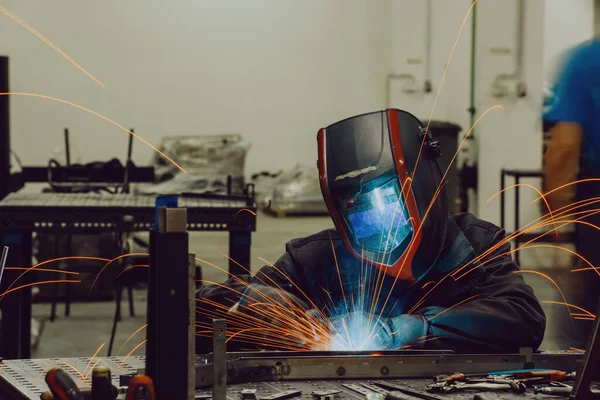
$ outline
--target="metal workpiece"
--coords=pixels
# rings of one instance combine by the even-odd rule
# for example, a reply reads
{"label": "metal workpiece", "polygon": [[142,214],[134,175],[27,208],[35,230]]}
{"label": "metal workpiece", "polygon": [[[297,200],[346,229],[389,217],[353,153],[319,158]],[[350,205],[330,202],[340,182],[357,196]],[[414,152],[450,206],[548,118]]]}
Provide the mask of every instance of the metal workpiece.
{"label": "metal workpiece", "polygon": [[243,389],[240,394],[242,399],[243,400],[256,400],[256,394],[257,390],[255,389]]}
{"label": "metal workpiece", "polygon": [[[0,361],[0,399],[7,400],[39,399],[41,394],[49,389],[42,378],[44,373],[58,364],[79,384],[82,378],[74,369],[83,372],[93,363],[110,368],[112,372],[112,382],[121,392],[128,383],[120,381],[120,376],[144,373],[145,357],[132,355],[128,357],[73,358],[61,359],[10,360]],[[334,391],[334,400],[364,400],[365,396],[342,385],[352,384],[366,390],[373,389],[373,382],[369,380],[336,378],[332,379],[316,378],[286,381],[235,382],[227,381],[227,400],[263,400],[266,396],[277,395],[286,396],[287,391],[302,392],[289,398],[296,400],[327,400],[330,391]],[[554,393],[550,394],[540,393],[536,395],[530,388],[526,393],[517,395],[511,392],[484,392],[500,400],[526,400],[530,399],[541,400],[556,400]],[[402,379],[377,379],[378,383],[384,382],[388,384],[401,386],[401,388],[424,392],[432,377],[418,379],[407,377]],[[462,400],[473,400],[474,391],[443,394],[443,399]],[[212,385],[196,390],[195,399],[213,399]],[[313,363],[314,376],[318,376],[320,370],[327,365],[323,362]],[[196,359],[198,370],[206,366],[207,358],[200,356]],[[83,389],[89,389],[91,382],[91,375],[80,384]],[[378,393],[382,394],[396,391],[381,388]],[[234,363],[229,353],[227,357],[229,367]],[[202,378],[200,373],[197,377],[199,383]],[[170,396],[166,399],[176,399],[178,397]],[[414,400],[419,400],[414,396],[409,396]],[[178,367],[170,364],[171,368]],[[67,363],[74,368],[67,367]],[[498,359],[503,358],[499,354]]]}
{"label": "metal workpiece", "polygon": [[221,319],[213,320],[213,377],[212,382],[213,400],[226,400],[227,382],[227,365],[226,342],[226,321]]}
{"label": "metal workpiece", "polygon": [[193,399],[193,393],[190,389],[194,383],[189,369],[190,361],[190,330],[194,328],[191,317],[190,287],[193,283],[190,277],[190,269],[188,245],[188,234],[186,230],[186,214],[185,210],[175,208],[171,209],[160,207],[158,211],[158,228],[150,232],[150,263],[148,283],[148,295],[146,361],[146,374],[153,380],[156,398]]}
{"label": "metal workpiece", "polygon": [[[466,355],[424,350],[405,350],[403,351],[385,351],[374,354],[367,352],[250,352],[228,353],[228,379],[230,383],[263,381],[283,381],[321,379],[372,379],[427,378],[431,383],[431,378],[438,375],[448,374],[460,371],[466,374],[486,373],[521,369],[525,367],[575,371],[584,357],[580,352],[538,353],[532,355],[522,354],[487,355],[488,354]],[[212,360],[207,356],[207,365],[197,367],[197,387],[209,387],[212,383]]]}

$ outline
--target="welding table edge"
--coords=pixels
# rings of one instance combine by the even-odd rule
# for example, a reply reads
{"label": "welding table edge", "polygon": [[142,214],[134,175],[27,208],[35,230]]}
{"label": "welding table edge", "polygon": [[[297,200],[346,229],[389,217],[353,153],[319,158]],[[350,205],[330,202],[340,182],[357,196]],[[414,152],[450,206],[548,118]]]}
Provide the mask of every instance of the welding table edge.
{"label": "welding table edge", "polygon": [[[32,369],[37,364],[36,376],[41,365],[46,365],[56,360],[68,362],[73,365],[77,363],[71,358],[62,358],[61,359],[7,360],[0,363],[0,394],[9,393],[4,397],[0,397],[7,400],[28,399],[22,395],[15,395],[19,390],[16,386],[27,386],[27,369]],[[322,371],[329,364],[329,357],[311,357],[302,352],[295,355],[287,354],[291,361],[294,357],[308,361],[323,361],[318,367],[313,363],[312,368],[314,376],[310,378],[288,379],[284,376],[276,378],[249,381],[245,383],[264,383],[280,381],[286,381],[290,383],[314,380],[327,381],[342,381],[347,382],[353,379],[376,380],[394,380],[401,379],[430,381],[431,375],[424,375],[420,378],[407,376],[399,377],[388,376],[354,377],[350,373],[344,377],[337,376],[325,377]],[[583,359],[583,354],[575,352],[544,352],[538,354],[534,354],[532,359],[536,364],[535,368],[544,367],[543,361],[553,358],[557,361],[563,360],[562,364],[547,365],[546,367],[562,369],[568,363],[575,364]],[[505,359],[524,356],[516,354],[497,354],[467,355],[445,354],[438,357],[447,360],[458,359],[460,363],[452,363],[446,364],[448,373],[459,371],[461,367],[466,365],[465,360],[472,359],[474,365],[478,364],[477,360],[481,358],[494,359],[499,362]],[[198,385],[198,381],[202,374],[203,369],[209,369],[212,374],[212,365],[202,363],[208,355],[197,355],[196,375],[197,389],[206,390],[207,385]],[[432,354],[427,356],[417,355],[390,357],[407,361],[411,358],[422,361],[421,365],[427,367],[436,356]],[[141,356],[135,356],[128,359],[127,366],[129,373],[136,369],[143,368],[145,357]],[[258,363],[266,366],[271,365],[268,357],[264,357],[264,363]],[[122,361],[126,358],[122,357],[111,357],[110,359],[117,362]],[[89,362],[89,358],[77,358],[84,365]],[[242,384],[245,382],[230,382],[227,387]],[[23,377],[19,377],[14,371],[23,370]],[[348,357],[339,358],[339,362],[350,361]],[[239,353],[228,353],[228,358],[239,355]],[[372,360],[381,360],[381,356],[372,356]],[[115,370],[114,377],[122,373]],[[421,368],[416,363],[415,369]],[[276,358],[279,363],[281,358]],[[110,364],[105,364],[114,369]]]}
{"label": "welding table edge", "polygon": [[[13,193],[0,201],[0,244],[15,245],[11,241],[21,244],[17,259],[14,252],[10,252],[18,265],[30,265],[32,257],[32,232],[78,233],[147,231],[153,227],[155,209],[147,205],[153,196],[116,195],[125,200],[138,198],[147,203],[143,207],[130,206],[120,207],[75,205],[32,205],[21,206],[10,202],[18,200],[18,193]],[[256,203],[249,205],[238,199],[229,202],[224,195],[223,199],[211,199],[210,204],[235,204],[235,207],[195,207],[183,201],[188,217],[188,231],[221,231],[229,233],[229,257],[242,265],[250,264],[251,235],[256,229]],[[18,310],[5,316],[1,322],[5,336],[0,338],[0,355],[9,358],[29,358],[31,354],[30,322],[31,310],[31,287],[25,287],[17,293],[10,293],[0,306],[3,310],[12,301],[12,309]],[[108,221],[123,220],[132,214],[142,223],[121,223],[99,228],[93,226],[104,224]],[[63,199],[85,199],[86,196],[50,193],[39,195]],[[77,208],[78,215],[86,214],[86,222],[81,226],[68,214],[73,208]],[[243,268],[230,260],[229,272],[235,275],[243,274]],[[92,202],[105,200],[98,196],[87,196]],[[35,220],[40,220],[40,214],[44,222],[35,226]],[[31,202],[32,195],[27,194],[23,198]],[[92,220],[97,215],[104,215],[104,219]],[[253,211],[236,214],[243,208]],[[4,277],[5,282],[11,280],[11,273]],[[23,214],[23,221],[19,226],[19,214]],[[9,327],[19,326],[16,332]],[[191,202],[195,202],[194,198],[185,198]],[[227,217],[224,223],[218,220]]]}
{"label": "welding table edge", "polygon": [[[261,356],[259,353],[251,353],[244,357],[239,353],[228,353],[228,379],[230,383],[260,380],[270,381],[275,380],[286,381],[320,379],[398,379],[431,377],[436,375],[456,372],[473,373],[481,373],[530,368],[538,368],[576,371],[585,358],[583,353],[572,351],[562,352],[542,352],[533,354],[531,358],[522,354],[427,354],[354,357],[341,355],[329,356],[312,356],[304,352],[279,356],[275,354]],[[207,364],[197,366],[196,382],[198,387],[206,387],[212,383],[212,366],[210,362],[212,355],[204,355]],[[277,379],[267,379],[267,376],[275,376]],[[340,367],[344,373],[340,375]]]}

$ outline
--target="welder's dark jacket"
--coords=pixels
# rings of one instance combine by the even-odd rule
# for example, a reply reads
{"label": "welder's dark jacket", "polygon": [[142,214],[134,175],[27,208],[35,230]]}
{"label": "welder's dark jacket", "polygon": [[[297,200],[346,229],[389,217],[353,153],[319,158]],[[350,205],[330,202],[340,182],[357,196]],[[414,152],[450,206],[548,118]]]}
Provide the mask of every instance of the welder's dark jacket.
{"label": "welder's dark jacket", "polygon": [[[387,303],[386,299],[395,279],[387,277],[384,281],[378,303],[380,313],[382,305],[386,304],[383,315],[392,317],[407,313],[423,316],[425,321],[424,335],[432,335],[434,339],[425,341],[419,346],[430,349],[448,349],[463,353],[499,352],[503,353],[516,352],[523,347],[532,347],[536,351],[543,339],[545,327],[545,315],[531,287],[525,283],[517,265],[511,260],[509,243],[499,246],[480,260],[475,259],[504,239],[504,231],[495,225],[478,219],[471,214],[449,215],[445,245],[434,266],[420,282],[406,289],[396,282]],[[251,283],[278,286],[320,309],[343,303],[342,296],[348,302],[359,297],[365,280],[359,278],[360,271],[366,271],[363,263],[348,252],[336,231],[327,230],[305,238],[291,240],[286,246],[286,253],[272,266],[265,266],[253,277],[246,277]],[[214,286],[207,286],[200,290],[199,297],[206,297],[218,301],[237,301],[230,292]],[[412,307],[426,295],[423,303],[411,311]],[[230,279],[227,283],[230,287],[236,285],[235,279]],[[340,269],[338,274],[336,259]]]}

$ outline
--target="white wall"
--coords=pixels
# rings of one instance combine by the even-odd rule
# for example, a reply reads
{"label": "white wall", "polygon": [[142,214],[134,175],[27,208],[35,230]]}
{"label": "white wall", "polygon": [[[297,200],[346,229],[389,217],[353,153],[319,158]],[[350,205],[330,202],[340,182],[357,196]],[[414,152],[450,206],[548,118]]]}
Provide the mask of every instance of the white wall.
{"label": "white wall", "polygon": [[[392,0],[394,73],[399,74],[409,73],[415,76],[419,88],[423,87],[427,71],[426,63],[430,56],[432,90],[429,94],[423,92],[407,93],[403,90],[406,84],[405,80],[395,80],[391,86],[391,105],[410,111],[421,119],[427,119],[431,115],[435,99],[442,82],[442,77],[455,41],[470,5],[470,0]],[[447,120],[461,125],[467,132],[469,119],[467,111],[469,98],[470,50],[471,23],[467,23],[459,39],[432,117],[439,120]],[[432,4],[431,15],[431,52],[427,55],[427,13],[428,3]],[[415,63],[420,60],[420,64]]]}
{"label": "white wall", "polygon": [[[541,106],[541,88],[544,0],[526,0],[525,42],[524,79],[528,87],[528,96],[522,99],[512,97],[498,99],[492,96],[492,83],[497,74],[513,72],[515,63],[517,11],[518,0],[494,1],[480,0],[477,7],[476,58],[475,74],[477,118],[489,107],[499,104],[503,106],[504,110],[494,110],[483,119],[474,131],[479,171],[478,205],[472,210],[481,217],[496,223],[500,222],[500,209],[498,200],[486,203],[487,199],[498,191],[500,184],[499,177],[501,168],[537,169],[541,167],[541,136],[539,120],[539,110]],[[434,91],[429,94],[417,93],[407,94],[402,91],[403,82],[396,83],[392,92],[393,105],[405,108],[424,118],[429,116],[454,43],[471,4],[470,0],[431,0],[433,5],[432,20],[432,64],[431,73]],[[469,119],[472,29],[471,13],[457,44],[432,118],[451,121],[461,125],[465,134],[470,128]],[[407,62],[407,60],[426,59],[425,45],[426,37],[424,33],[427,1],[419,0],[393,0],[393,15],[396,22],[394,40],[394,73],[414,73],[419,83],[424,80],[425,66]],[[523,222],[531,218],[537,212],[533,209],[523,215]],[[510,49],[511,53],[506,55],[500,54],[497,49]],[[530,196],[525,195],[522,204],[530,202]],[[512,220],[512,213],[506,216]]]}
{"label": "white wall", "polygon": [[[209,134],[239,132],[252,142],[247,165],[247,172],[288,168],[297,163],[313,165],[316,159],[316,132],[320,127],[357,113],[385,107],[385,76],[392,66],[390,2],[386,0],[306,0],[295,2],[272,0],[181,0],[174,2],[143,0],[88,2],[68,0],[25,2],[18,0],[6,0],[2,5],[37,29],[106,85],[103,90],[33,35],[0,13],[0,53],[11,56],[11,91],[39,93],[71,101],[96,111],[135,131],[156,146],[163,135]],[[67,106],[39,99],[12,97],[12,147],[27,164],[46,163],[54,146],[62,144],[62,129],[69,126],[73,142],[81,149],[85,161],[124,157],[127,134],[96,117]],[[134,151],[134,162],[145,163],[150,159],[151,151],[139,142]]]}
{"label": "white wall", "polygon": [[[504,109],[491,111],[476,128],[477,132],[479,171],[479,216],[495,223],[500,223],[500,198],[487,202],[500,188],[500,172],[501,168],[541,170],[542,138],[541,121],[543,54],[544,32],[544,0],[525,0],[525,11],[523,29],[523,67],[521,81],[527,86],[527,96],[520,98],[512,95],[502,98],[493,97],[492,85],[498,74],[509,74],[515,71],[517,47],[517,32],[519,0],[510,0],[501,2],[490,2],[480,1],[478,5],[476,69],[477,88],[476,93],[478,112],[482,113],[491,106],[500,105]],[[521,188],[521,226],[538,216],[537,204],[532,206],[531,202],[535,197],[534,191]],[[507,195],[508,202],[506,227],[510,230],[515,228],[509,221],[513,221],[512,196],[512,189]],[[507,81],[508,88],[514,89],[517,80]],[[529,182],[539,186],[539,181]]]}
{"label": "white wall", "polygon": [[595,0],[573,0],[569,2],[568,13],[565,9],[563,0],[545,0],[544,37],[544,51],[545,73],[546,78],[552,81],[556,66],[560,64],[561,56],[567,50],[580,43],[593,37],[595,33]]}
{"label": "white wall", "polygon": [[[344,117],[386,107],[385,75],[412,73],[420,89],[426,77],[427,47],[427,4],[431,1],[431,94],[402,92],[404,82],[396,81],[392,84],[390,105],[409,110],[421,118],[428,118],[452,47],[470,5],[470,0],[304,0],[296,3],[273,0],[181,0],[167,6],[157,0],[90,3],[73,0],[41,1],[34,7],[17,0],[9,0],[2,5],[30,23],[106,84],[103,90],[38,39],[4,15],[0,15],[0,51],[11,56],[11,90],[39,93],[69,100],[92,109],[131,128],[155,145],[163,135],[239,132],[252,142],[247,171],[287,169],[297,163],[312,165],[316,159],[315,136],[317,129]],[[557,55],[569,46],[592,36],[593,26],[593,0],[572,0],[566,13],[563,0],[526,0],[524,80],[528,89],[526,98],[493,98],[490,87],[496,75],[513,71],[518,0],[493,1],[480,0],[477,7],[476,92],[478,115],[497,103],[505,108],[488,114],[475,130],[479,167],[479,206],[474,210],[483,218],[499,223],[499,201],[485,202],[499,190],[500,168],[541,169],[541,84]],[[127,134],[96,117],[64,105],[38,99],[12,97],[12,145],[27,164],[46,162],[53,147],[62,143],[62,128],[71,127],[72,137],[88,161],[124,156]],[[469,18],[455,50],[433,117],[457,123],[469,130],[469,97],[471,22]],[[534,194],[523,191],[523,223],[537,216],[537,209],[529,204]],[[135,150],[135,162],[146,163],[152,151],[139,143]],[[498,48],[510,48],[511,54],[498,54]]]}

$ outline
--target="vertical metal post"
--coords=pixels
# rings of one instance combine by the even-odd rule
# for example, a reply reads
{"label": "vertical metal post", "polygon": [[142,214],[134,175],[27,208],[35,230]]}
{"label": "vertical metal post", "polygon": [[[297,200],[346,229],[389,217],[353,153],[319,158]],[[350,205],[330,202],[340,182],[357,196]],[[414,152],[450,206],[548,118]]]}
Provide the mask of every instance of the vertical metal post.
{"label": "vertical metal post", "polygon": [[[32,300],[31,287],[25,287],[10,293],[6,294],[0,303],[0,307],[2,311],[0,345],[0,356],[9,359],[26,359],[31,358],[31,316]],[[10,249],[7,259],[6,266],[30,267],[32,258],[31,253],[32,242],[31,233],[3,233],[0,237],[0,247],[7,245]],[[10,284],[18,278],[22,271],[16,270],[5,270],[3,277],[0,292],[4,293]],[[23,278],[14,284],[12,288],[26,284],[30,281],[30,274],[26,274]]]}
{"label": "vertical metal post", "polygon": [[182,208],[170,208],[160,207],[158,211],[158,229],[150,232],[150,258],[148,300],[148,317],[146,357],[146,373],[153,381],[157,398],[193,399],[194,393],[189,394],[189,388],[195,384],[190,382],[189,361],[191,313],[190,306],[190,281],[187,223],[186,210]]}
{"label": "vertical metal post", "polygon": [[65,128],[64,131],[65,145],[65,149],[66,165],[68,168],[71,164],[70,149],[70,145],[69,132],[68,128]]}
{"label": "vertical metal post", "polygon": [[213,393],[212,400],[226,400],[227,368],[226,361],[226,321],[221,319],[213,320]]}
{"label": "vertical metal post", "polygon": [[195,344],[196,322],[195,278],[196,272],[195,268],[196,264],[196,257],[195,253],[190,253],[188,256],[188,302],[189,306],[188,343],[188,400],[194,400],[195,394],[195,369],[196,353]]}
{"label": "vertical metal post", "polygon": [[[519,174],[515,170],[515,206],[514,210],[515,214],[514,221],[515,221],[514,232],[516,232],[519,228],[519,215],[520,211],[519,206],[520,201],[519,194],[519,188],[520,178]],[[520,260],[520,252],[516,250],[515,255],[515,261],[519,266]],[[519,236],[515,234],[515,248],[519,248]]]}
{"label": "vertical metal post", "polygon": [[229,255],[231,259],[229,261],[229,273],[236,276],[249,273],[244,268],[240,268],[240,264],[250,270],[250,257],[251,235],[251,231],[230,231],[229,236]]}
{"label": "vertical metal post", "polygon": [[[11,184],[10,161],[10,121],[9,95],[0,96],[0,201],[8,194]],[[9,93],[9,61],[8,57],[2,56],[0,59],[0,92],[5,93]]]}
{"label": "vertical metal post", "polygon": [[506,229],[505,222],[505,194],[504,190],[505,186],[505,170],[503,169],[501,170],[500,191],[501,189],[500,196],[500,226],[505,229]]}
{"label": "vertical metal post", "polygon": [[[572,392],[568,400],[591,400],[600,398],[600,393],[591,390],[591,384],[596,378],[600,356],[600,318],[596,318],[591,336],[589,340],[588,345],[583,364],[580,366]],[[600,303],[596,310],[600,312]]]}

